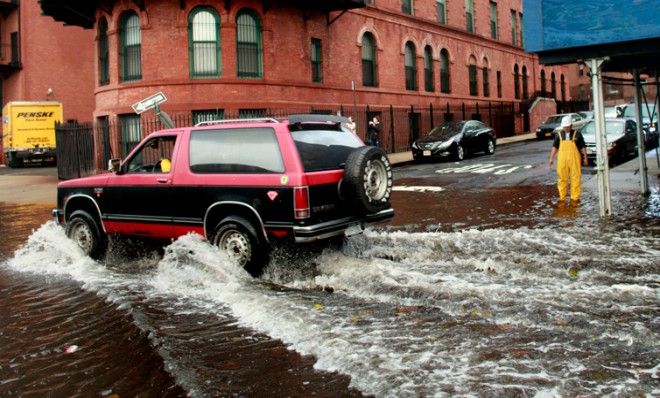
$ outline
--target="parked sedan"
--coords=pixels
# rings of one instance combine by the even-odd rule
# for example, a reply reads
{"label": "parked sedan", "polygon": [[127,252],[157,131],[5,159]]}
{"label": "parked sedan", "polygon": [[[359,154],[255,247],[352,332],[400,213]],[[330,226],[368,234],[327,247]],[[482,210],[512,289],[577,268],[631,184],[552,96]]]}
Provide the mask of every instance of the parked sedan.
{"label": "parked sedan", "polygon": [[570,116],[573,124],[573,129],[579,129],[586,123],[586,119],[583,118],[580,114],[576,113],[566,113],[562,114],[558,114],[549,116],[536,130],[536,135],[538,140],[549,137],[553,139],[557,131],[561,129],[560,125],[562,120],[564,116]]}
{"label": "parked sedan", "polygon": [[[607,135],[607,152],[610,165],[615,160],[624,160],[630,155],[634,156],[637,152],[636,124],[634,120],[618,118],[609,118],[605,120],[605,128]],[[596,146],[595,121],[590,121],[580,130],[586,145],[587,156],[591,164],[594,163],[596,158]]]}
{"label": "parked sedan", "polygon": [[479,152],[484,152],[487,154],[493,154],[496,146],[496,136],[494,130],[480,121],[471,120],[469,121],[458,121],[446,122],[434,128],[424,136],[415,141],[412,145],[413,158],[417,161],[428,158],[446,158],[451,157],[457,160],[461,161],[469,154]]}

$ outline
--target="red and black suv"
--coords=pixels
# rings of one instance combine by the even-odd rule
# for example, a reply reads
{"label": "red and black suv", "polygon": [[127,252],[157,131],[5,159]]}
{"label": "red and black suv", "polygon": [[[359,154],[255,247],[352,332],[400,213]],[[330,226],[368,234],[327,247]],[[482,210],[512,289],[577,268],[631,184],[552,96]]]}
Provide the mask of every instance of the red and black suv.
{"label": "red and black suv", "polygon": [[193,232],[205,237],[254,275],[258,274],[269,259],[269,242],[282,239],[302,243],[362,232],[365,225],[391,218],[395,214],[389,203],[392,186],[392,170],[386,155],[381,149],[367,146],[343,125],[347,119],[330,115],[293,115],[284,120],[266,119],[223,121],[192,127],[163,130],[150,134],[110,173],[58,183],[58,207],[53,211],[56,221],[65,226],[66,234],[78,244],[86,254],[98,259],[104,256],[110,235],[171,239]]}

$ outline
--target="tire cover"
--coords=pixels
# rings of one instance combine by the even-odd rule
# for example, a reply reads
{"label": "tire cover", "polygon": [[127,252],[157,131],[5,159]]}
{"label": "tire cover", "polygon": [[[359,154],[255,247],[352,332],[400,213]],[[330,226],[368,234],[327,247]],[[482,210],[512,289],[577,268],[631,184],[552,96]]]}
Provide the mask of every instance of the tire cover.
{"label": "tire cover", "polygon": [[390,207],[390,199],[392,188],[392,167],[386,154],[382,149],[371,146],[357,148],[350,153],[345,164],[345,171],[343,184],[344,196],[347,201],[353,205],[359,213],[364,214],[375,213]]}

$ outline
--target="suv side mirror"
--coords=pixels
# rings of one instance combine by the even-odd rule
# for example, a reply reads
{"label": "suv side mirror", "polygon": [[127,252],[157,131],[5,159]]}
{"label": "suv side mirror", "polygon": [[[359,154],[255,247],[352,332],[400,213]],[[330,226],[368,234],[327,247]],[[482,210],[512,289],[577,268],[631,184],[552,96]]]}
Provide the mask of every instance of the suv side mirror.
{"label": "suv side mirror", "polygon": [[110,171],[117,172],[119,171],[120,163],[121,159],[119,158],[113,158],[108,161],[108,170]]}

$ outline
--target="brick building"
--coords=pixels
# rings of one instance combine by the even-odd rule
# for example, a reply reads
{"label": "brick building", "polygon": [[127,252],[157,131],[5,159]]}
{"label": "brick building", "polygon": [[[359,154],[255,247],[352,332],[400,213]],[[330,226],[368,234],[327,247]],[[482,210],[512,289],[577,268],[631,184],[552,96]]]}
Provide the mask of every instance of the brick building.
{"label": "brick building", "polygon": [[65,26],[41,15],[41,10],[38,1],[0,1],[0,74],[0,101],[4,104],[9,101],[38,101],[51,100],[63,102],[64,119],[89,120],[95,108],[94,89],[94,32],[75,26]]}
{"label": "brick building", "polygon": [[[41,10],[38,1],[0,0],[0,107],[10,101],[58,101],[63,103],[64,118],[70,120],[88,120],[92,117],[95,106],[94,91],[94,32],[73,26],[65,26],[41,15]],[[0,164],[4,163],[2,148],[2,140],[0,140]]]}
{"label": "brick building", "polygon": [[[169,98],[162,108],[172,115],[188,115],[192,122],[212,118],[260,115],[289,110],[354,113],[358,118],[358,129],[372,114],[381,115],[392,128],[391,148],[395,149],[395,133],[405,129],[404,145],[421,130],[449,115],[454,118],[477,116],[487,120],[498,109],[509,108],[513,123],[498,129],[500,135],[519,134],[524,127],[516,105],[543,91],[568,100],[566,67],[540,67],[536,57],[523,51],[523,13],[521,0],[378,0],[256,1],[252,0],[218,1],[180,0],[88,1],[82,5],[72,1],[41,0],[43,12],[57,20],[94,29],[97,52],[94,57],[96,78],[94,115],[97,121],[122,126],[113,141],[133,141],[140,132],[140,119],[130,105],[160,90]],[[404,111],[406,120],[402,122],[394,115]],[[540,82],[553,81],[548,87]]]}

